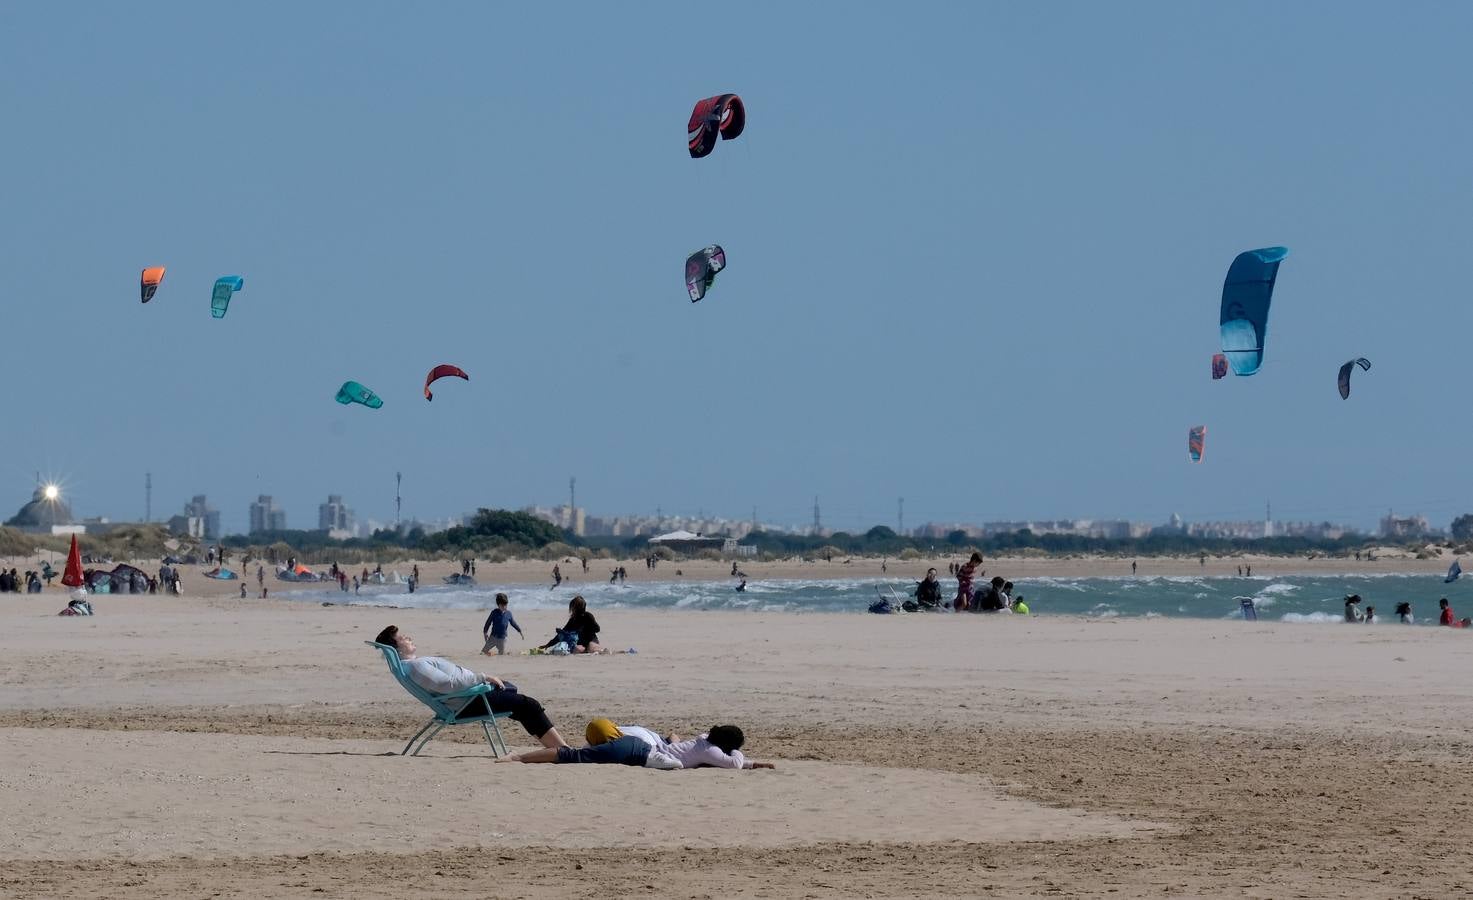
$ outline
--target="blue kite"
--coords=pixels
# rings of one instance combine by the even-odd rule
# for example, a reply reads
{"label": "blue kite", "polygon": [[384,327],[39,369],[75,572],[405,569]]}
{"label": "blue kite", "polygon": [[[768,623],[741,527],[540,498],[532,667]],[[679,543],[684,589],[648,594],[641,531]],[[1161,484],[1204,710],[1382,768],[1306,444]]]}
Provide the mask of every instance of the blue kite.
{"label": "blue kite", "polygon": [[1278,269],[1289,250],[1283,247],[1269,247],[1240,253],[1231,264],[1223,287],[1220,316],[1221,349],[1236,376],[1249,376],[1255,374],[1262,363],[1268,316]]}
{"label": "blue kite", "polygon": [[233,293],[243,289],[243,277],[236,275],[218,277],[214,285],[211,303],[211,316],[218,319],[225,317]]}

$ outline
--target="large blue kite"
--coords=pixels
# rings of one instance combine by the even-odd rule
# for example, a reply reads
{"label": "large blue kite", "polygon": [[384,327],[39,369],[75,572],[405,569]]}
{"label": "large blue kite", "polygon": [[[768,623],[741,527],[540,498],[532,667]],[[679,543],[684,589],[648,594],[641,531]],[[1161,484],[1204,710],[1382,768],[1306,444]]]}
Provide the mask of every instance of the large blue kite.
{"label": "large blue kite", "polygon": [[1235,375],[1248,376],[1257,372],[1262,362],[1269,309],[1279,264],[1289,254],[1286,247],[1270,247],[1240,253],[1231,264],[1224,283],[1220,314],[1221,348]]}

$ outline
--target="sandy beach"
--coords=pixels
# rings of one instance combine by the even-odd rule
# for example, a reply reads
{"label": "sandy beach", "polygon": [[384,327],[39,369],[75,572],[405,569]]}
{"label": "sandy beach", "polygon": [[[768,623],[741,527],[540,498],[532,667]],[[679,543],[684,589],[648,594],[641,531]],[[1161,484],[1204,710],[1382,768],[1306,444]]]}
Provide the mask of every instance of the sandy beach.
{"label": "sandy beach", "polygon": [[[325,606],[282,599],[235,599],[233,587],[186,576],[186,598],[112,597],[96,618],[55,617],[62,593],[0,598],[7,650],[0,664],[0,721],[10,762],[1,774],[0,891],[9,896],[604,896],[895,897],[926,896],[1447,896],[1468,891],[1470,698],[1461,688],[1473,636],[1442,629],[1307,627],[1277,623],[952,616],[900,617],[610,610],[600,615],[612,644],[638,643],[639,654],[578,658],[478,657],[480,617],[463,611]],[[423,651],[510,679],[540,701],[570,740],[593,715],[685,733],[728,720],[745,728],[751,757],[777,762],[776,771],[734,772],[495,764],[478,732],[445,733],[418,759],[396,755],[427,715],[391,678],[378,654],[361,643],[391,622],[411,631]],[[479,579],[533,580],[551,564],[478,565]],[[716,577],[723,564],[664,563],[657,576]],[[557,614],[547,609],[522,615],[529,636],[551,629]],[[506,722],[513,751],[535,746],[518,726]],[[422,565],[426,579],[451,564]]]}

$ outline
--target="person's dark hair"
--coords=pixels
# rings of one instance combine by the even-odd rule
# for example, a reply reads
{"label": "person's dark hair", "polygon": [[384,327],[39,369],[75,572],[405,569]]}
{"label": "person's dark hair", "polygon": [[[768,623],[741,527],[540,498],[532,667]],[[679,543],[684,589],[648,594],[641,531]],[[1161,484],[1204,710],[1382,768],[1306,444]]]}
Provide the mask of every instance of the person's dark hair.
{"label": "person's dark hair", "polygon": [[714,746],[728,754],[741,748],[744,742],[744,735],[739,727],[732,725],[720,725],[711,728],[706,739]]}
{"label": "person's dark hair", "polygon": [[1411,606],[1410,602],[1400,602],[1396,604],[1395,613],[1399,615],[1410,614],[1411,610]]}
{"label": "person's dark hair", "polygon": [[396,640],[398,629],[396,625],[390,625],[383,629],[375,639],[376,643],[387,645],[393,647],[397,647]]}
{"label": "person's dark hair", "polygon": [[1005,585],[1005,579],[1000,576],[996,576],[992,578],[990,583],[994,586],[1001,587]]}
{"label": "person's dark hair", "polygon": [[570,612],[576,614],[580,614],[586,611],[586,601],[581,595],[576,595],[570,600],[569,607]]}
{"label": "person's dark hair", "polygon": [[498,592],[495,596],[495,602],[497,606],[502,606],[507,605],[509,601],[506,593]]}
{"label": "person's dark hair", "polygon": [[1003,585],[1004,590],[1011,592],[1013,588],[1013,583],[1007,580]]}
{"label": "person's dark hair", "polygon": [[974,552],[971,554],[970,561],[973,563],[979,563],[983,562],[983,558],[980,552]]}
{"label": "person's dark hair", "polygon": [[1447,608],[1450,602],[1445,598],[1441,598],[1439,601],[1439,608]]}

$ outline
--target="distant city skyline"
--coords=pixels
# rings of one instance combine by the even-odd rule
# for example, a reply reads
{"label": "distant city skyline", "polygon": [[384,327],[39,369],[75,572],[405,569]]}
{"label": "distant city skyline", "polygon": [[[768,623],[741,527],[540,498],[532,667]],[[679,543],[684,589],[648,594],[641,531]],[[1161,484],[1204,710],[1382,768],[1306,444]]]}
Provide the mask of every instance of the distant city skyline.
{"label": "distant city skyline", "polygon": [[[1191,536],[1252,538],[1285,534],[1332,538],[1346,532],[1387,536],[1444,531],[1456,512],[1443,521],[1410,507],[1404,512],[1386,509],[1369,524],[1315,517],[1275,518],[1268,503],[1258,518],[1188,517],[1174,512],[1159,520],[1123,516],[1089,517],[1054,516],[1019,519],[991,519],[982,514],[942,518],[926,517],[924,509],[910,511],[908,524],[900,522],[901,503],[888,520],[864,518],[829,518],[820,502],[809,508],[809,520],[777,519],[761,515],[757,507],[744,516],[725,515],[703,509],[693,511],[667,510],[660,506],[650,511],[590,514],[584,506],[530,504],[522,506],[477,504],[456,512],[441,511],[429,516],[403,516],[405,527],[416,524],[434,531],[465,522],[480,506],[523,510],[585,536],[645,536],[678,528],[744,537],[757,525],[760,529],[802,534],[813,533],[815,513],[824,535],[839,531],[861,533],[881,524],[907,536],[941,538],[956,529],[977,537],[1029,528],[1036,533],[1070,533],[1096,537],[1141,537],[1153,528],[1178,524]],[[273,495],[261,494],[247,501],[245,511],[234,516],[217,508],[207,494],[192,494],[177,515],[157,515],[154,521],[180,533],[207,539],[266,530],[324,530],[338,537],[366,537],[376,530],[394,527],[393,517],[359,516],[345,493],[322,493],[313,505],[317,515],[295,514]],[[99,510],[73,509],[65,487],[59,487],[55,502],[71,521],[118,523],[141,521]],[[45,512],[46,479],[32,485],[25,501],[15,506]],[[169,509],[169,501],[153,493],[154,508]]]}

